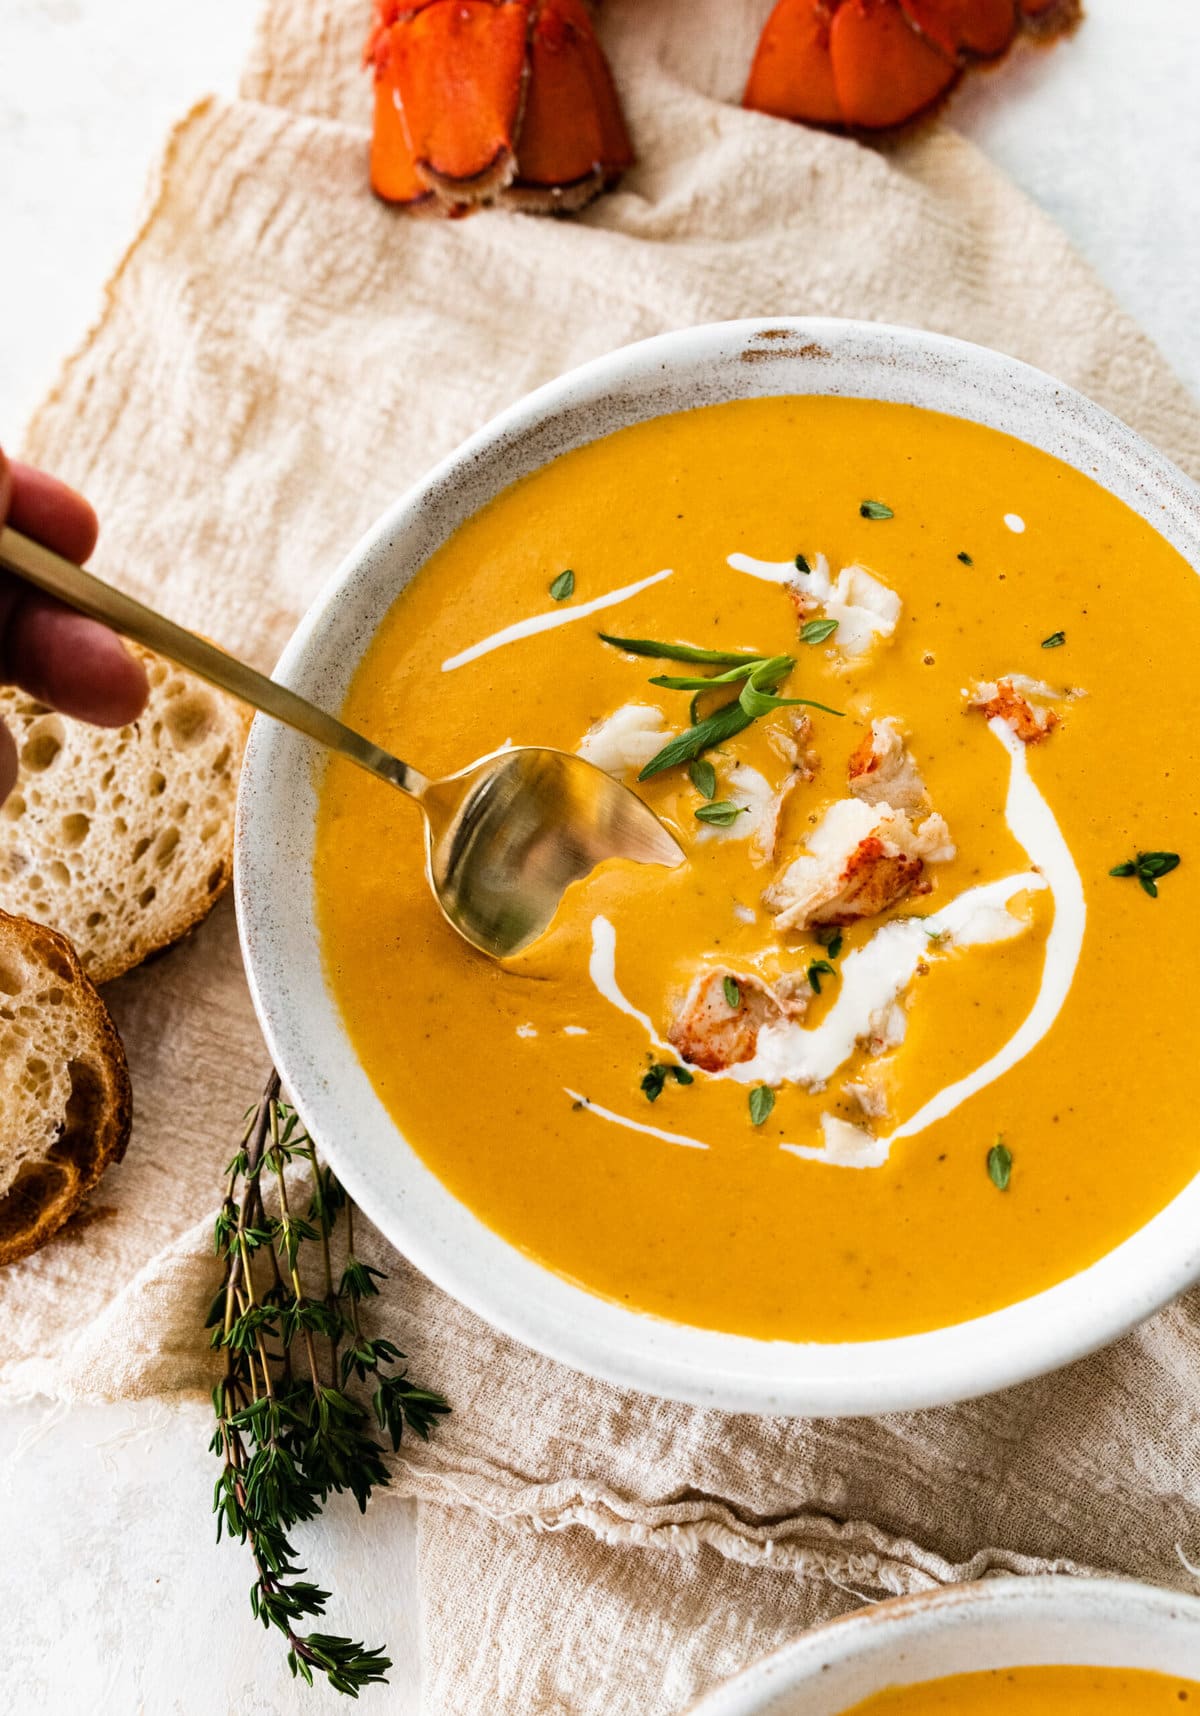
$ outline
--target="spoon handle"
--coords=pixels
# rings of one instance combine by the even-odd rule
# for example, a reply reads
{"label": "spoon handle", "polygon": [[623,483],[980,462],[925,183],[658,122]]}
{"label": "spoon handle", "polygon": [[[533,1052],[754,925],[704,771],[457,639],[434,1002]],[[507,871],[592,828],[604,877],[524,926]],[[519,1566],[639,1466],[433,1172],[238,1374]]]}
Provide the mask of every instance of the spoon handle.
{"label": "spoon handle", "polygon": [[0,566],[78,611],[98,621],[200,677],[243,702],[329,748],[418,800],[429,784],[426,778],[307,700],[18,531],[0,527]]}

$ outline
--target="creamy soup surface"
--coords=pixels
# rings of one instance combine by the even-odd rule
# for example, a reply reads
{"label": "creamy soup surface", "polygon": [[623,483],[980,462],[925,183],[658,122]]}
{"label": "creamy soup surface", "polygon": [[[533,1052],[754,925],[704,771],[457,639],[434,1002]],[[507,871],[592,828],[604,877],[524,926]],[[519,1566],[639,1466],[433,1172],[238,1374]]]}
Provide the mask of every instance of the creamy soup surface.
{"label": "creamy soup surface", "polygon": [[[444,1184],[495,1231],[555,1271],[610,1299],[683,1323],[765,1337],[828,1341],[901,1335],[957,1322],[1034,1294],[1098,1258],[1156,1214],[1200,1168],[1189,1079],[1200,1043],[1200,1012],[1184,1003],[1200,966],[1200,731],[1193,688],[1200,651],[1200,578],[1146,524],[1082,474],[998,432],[906,406],[849,400],[781,398],[698,409],[627,429],[564,456],[504,492],[453,535],[399,595],[362,660],[343,711],[349,722],[436,775],[512,742],[578,749],[634,786],[677,833],[688,858],[676,871],[613,862],[571,891],[549,935],[503,969],[472,952],[443,922],[421,879],[421,818],[402,797],[334,760],[321,788],[315,888],[328,975],[360,1059],[397,1125]],[[637,779],[670,742],[723,707],[735,730],[696,757]],[[656,652],[678,644],[769,664],[680,661]],[[740,673],[709,691],[649,683]],[[649,654],[602,641],[647,640]],[[771,695],[827,706],[774,706]]]}
{"label": "creamy soup surface", "polygon": [[844,1716],[1162,1716],[1200,1708],[1200,1685],[1152,1672],[1106,1668],[1057,1666],[997,1670],[951,1677],[919,1685],[889,1689],[851,1708]]}

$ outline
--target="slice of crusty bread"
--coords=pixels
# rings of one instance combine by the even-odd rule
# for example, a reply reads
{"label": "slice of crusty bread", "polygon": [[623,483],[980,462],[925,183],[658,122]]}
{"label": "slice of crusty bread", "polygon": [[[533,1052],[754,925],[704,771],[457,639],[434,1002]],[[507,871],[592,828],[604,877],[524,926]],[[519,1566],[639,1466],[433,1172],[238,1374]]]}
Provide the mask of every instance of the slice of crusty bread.
{"label": "slice of crusty bread", "polygon": [[205,916],[230,881],[237,780],[249,719],[241,706],[161,659],[142,651],[151,684],[148,706],[137,723],[119,730],[94,728],[54,713],[13,687],[0,687],[0,715],[15,736],[21,768],[15,790],[0,808],[0,910],[32,918],[67,935],[93,982],[105,983],[176,940]]}
{"label": "slice of crusty bread", "polygon": [[123,1155],[130,1130],[132,1099],[125,1054],[111,1017],[67,939],[44,926],[0,912],[0,1266],[38,1249],[67,1220],[98,1181],[106,1166]]}

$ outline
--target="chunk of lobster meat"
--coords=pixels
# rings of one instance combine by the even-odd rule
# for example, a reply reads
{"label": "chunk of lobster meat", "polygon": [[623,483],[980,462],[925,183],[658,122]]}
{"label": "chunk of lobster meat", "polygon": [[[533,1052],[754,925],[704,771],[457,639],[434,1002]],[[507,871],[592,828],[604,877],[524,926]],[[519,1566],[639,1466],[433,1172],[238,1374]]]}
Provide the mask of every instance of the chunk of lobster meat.
{"label": "chunk of lobster meat", "polygon": [[788,774],[778,789],[773,793],[754,832],[752,846],[753,853],[760,862],[769,863],[776,859],[782,838],[786,808],[796,788],[805,782],[806,778],[800,769],[795,769]]}
{"label": "chunk of lobster meat", "polygon": [[848,772],[850,791],[854,797],[870,805],[886,804],[919,817],[926,815],[931,808],[930,796],[895,719],[887,717],[873,720],[870,728],[849,759]]}
{"label": "chunk of lobster meat", "polygon": [[907,1014],[901,999],[897,997],[885,1003],[871,1014],[865,1029],[859,1038],[859,1046],[874,1057],[882,1056],[900,1045],[904,1040],[907,1029]]}
{"label": "chunk of lobster meat", "polygon": [[875,1137],[870,1131],[831,1114],[822,1114],[821,1119],[824,1147],[824,1160],[842,1167],[853,1169],[868,1169],[880,1167],[886,1162],[889,1152],[888,1143]]}
{"label": "chunk of lobster meat", "polygon": [[772,856],[780,809],[779,796],[760,772],[747,764],[735,762],[721,777],[716,797],[737,807],[739,814],[728,824],[700,824],[695,837],[698,843],[723,842],[748,839],[754,856],[761,861]]}
{"label": "chunk of lobster meat", "polygon": [[817,555],[807,573],[801,573],[787,587],[801,623],[819,611],[838,624],[831,641],[845,656],[854,657],[864,654],[877,637],[891,637],[903,606],[898,594],[862,566],[855,564],[841,568],[835,580],[831,575],[828,562],[824,555]]}
{"label": "chunk of lobster meat", "polygon": [[788,772],[771,799],[755,830],[752,844],[755,856],[764,862],[772,862],[777,857],[782,835],[787,806],[797,788],[814,781],[819,764],[818,753],[807,744],[813,729],[808,714],[793,713],[790,720],[773,724],[768,733],[768,741],[774,751],[788,766]]}
{"label": "chunk of lobster meat", "polygon": [[692,984],[668,1029],[668,1040],[685,1061],[712,1073],[754,1058],[759,1031],[767,1025],[802,1017],[811,994],[806,978],[800,983],[789,977],[770,987],[760,979],[719,968],[702,972]]}
{"label": "chunk of lobster meat", "polygon": [[1043,741],[1060,723],[1060,718],[1052,703],[1063,695],[1047,684],[1024,675],[1009,675],[996,681],[976,683],[967,695],[967,709],[980,712],[989,720],[999,716],[1026,745]]}
{"label": "chunk of lobster meat", "polygon": [[620,707],[589,729],[576,749],[580,756],[617,778],[639,772],[663,747],[670,736],[661,710],[651,706],[631,703]]}
{"label": "chunk of lobster meat", "polygon": [[591,18],[584,0],[545,0],[538,8],[529,45],[529,78],[519,140],[518,175],[508,199],[534,211],[567,210],[583,206],[633,164],[633,152],[608,64],[595,36]]}
{"label": "chunk of lobster meat", "polygon": [[906,812],[885,804],[871,805],[853,797],[835,802],[809,836],[806,851],[794,858],[762,896],[779,932],[819,926],[842,926],[886,911],[921,883],[926,863],[948,861],[956,852],[943,817],[934,813],[915,826]]}
{"label": "chunk of lobster meat", "polygon": [[870,1120],[886,1118],[888,1110],[888,1099],[886,1090],[876,1078],[868,1076],[845,1084],[844,1093],[847,1098],[855,1103],[863,1116]]}
{"label": "chunk of lobster meat", "polygon": [[813,728],[811,718],[805,713],[792,712],[789,719],[772,723],[767,734],[769,744],[774,751],[804,783],[809,783],[815,778],[819,762],[818,754],[810,745]]}

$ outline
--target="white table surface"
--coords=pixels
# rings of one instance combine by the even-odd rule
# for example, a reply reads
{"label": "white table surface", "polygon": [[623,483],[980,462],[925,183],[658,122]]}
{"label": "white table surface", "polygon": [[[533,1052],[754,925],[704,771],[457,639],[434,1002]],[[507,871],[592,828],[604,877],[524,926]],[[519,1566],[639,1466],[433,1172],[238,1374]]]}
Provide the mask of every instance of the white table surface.
{"label": "white table surface", "polygon": [[[291,1681],[278,1642],[253,1623],[247,1603],[248,1569],[240,1550],[211,1542],[208,1412],[190,1407],[54,1409],[32,1406],[0,1412],[0,1610],[3,1615],[5,1711],[69,1716],[267,1716],[336,1707],[335,1696]],[[153,0],[4,0],[0,71],[0,443],[14,441],[29,410],[96,310],[102,281],[131,235],[145,177],[171,119],[207,90],[231,91],[250,37],[252,0],[210,0],[189,8]],[[1200,394],[1200,111],[1200,9],[1195,0],[1088,0],[1090,19],[1070,46],[970,82],[954,106],[953,119],[1061,223],[1119,298],[1158,341],[1182,377]],[[337,1594],[326,1625],[388,1646],[397,1663],[390,1690],[365,1693],[361,1707],[407,1716],[419,1712],[413,1524],[407,1505],[379,1500],[363,1521],[350,1503],[300,1536],[314,1576]]]}

